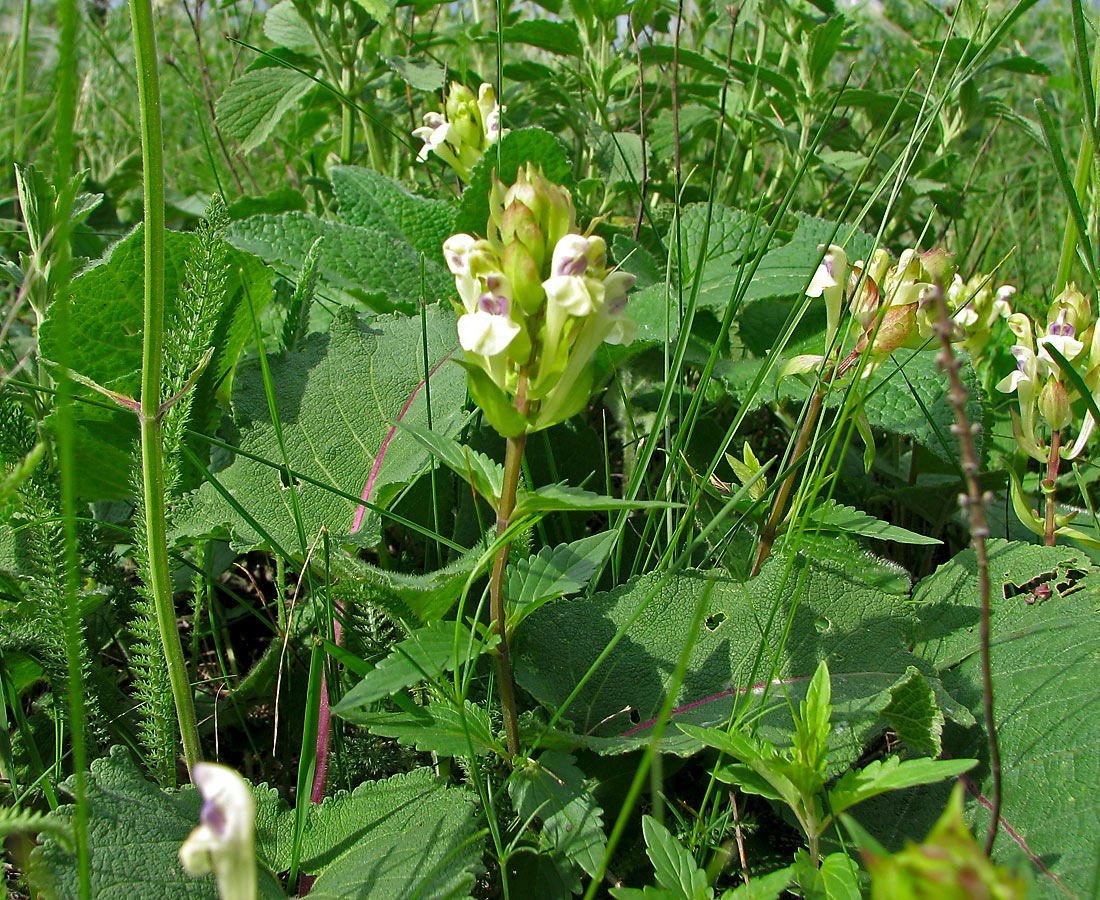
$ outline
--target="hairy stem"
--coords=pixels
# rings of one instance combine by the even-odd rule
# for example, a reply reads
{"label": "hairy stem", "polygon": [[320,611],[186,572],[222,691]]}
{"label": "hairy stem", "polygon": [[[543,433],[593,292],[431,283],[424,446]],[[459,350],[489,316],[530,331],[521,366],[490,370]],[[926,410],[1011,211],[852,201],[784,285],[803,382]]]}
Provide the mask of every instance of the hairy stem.
{"label": "hairy stem", "polygon": [[[490,609],[493,627],[500,639],[495,660],[498,688],[502,707],[509,755],[516,756],[519,751],[519,730],[506,627],[506,613],[504,599],[504,577],[511,546],[510,541],[499,548],[495,557],[490,586]],[[525,433],[507,440],[502,491],[497,511],[497,534],[501,535],[509,528],[515,504],[526,439]],[[522,374],[515,406],[522,412],[526,412],[526,374]]]}
{"label": "hairy stem", "polygon": [[1047,469],[1047,474],[1041,486],[1045,499],[1045,523],[1044,538],[1046,546],[1054,546],[1056,541],[1055,526],[1055,496],[1056,480],[1059,472],[1060,458],[1061,432],[1056,429],[1052,434],[1050,452]]}
{"label": "hairy stem", "polygon": [[[769,517],[762,530],[757,552],[750,575],[756,576],[771,552],[778,528],[782,521],[787,509],[787,502],[794,485],[797,473],[793,472],[784,481],[776,494]],[[791,456],[792,463],[796,462],[804,455],[817,423],[822,408],[825,391],[823,386],[819,386],[813,393],[804,420]]]}
{"label": "hairy stem", "polygon": [[165,273],[164,268],[164,170],[160,95],[157,55],[151,0],[130,0],[137,66],[144,180],[144,304],[140,426],[143,492],[145,509],[147,552],[150,584],[182,740],[185,761],[190,773],[200,756],[198,732],[192,694],[178,630],[172,591],[166,534],[165,484],[161,418],[162,366]]}
{"label": "hairy stem", "polygon": [[[962,362],[953,352],[951,342],[955,327],[947,308],[939,279],[932,299],[938,306],[938,319],[935,329],[942,345],[938,360],[947,373],[950,384],[948,399],[954,409],[955,421],[951,429],[959,441],[961,462],[967,490],[959,498],[960,505],[969,515],[971,539],[977,562],[981,608],[980,643],[983,680],[983,709],[989,746],[992,784],[991,819],[986,838],[985,849],[987,856],[991,851],[998,831],[1002,798],[1002,769],[998,737],[994,716],[994,699],[990,649],[991,639],[991,588],[986,541],[990,533],[984,506],[993,496],[981,494],[978,478],[980,465],[973,438],[981,429],[980,423],[971,424],[966,417],[965,406],[967,393],[959,374]],[[1052,459],[1058,459],[1057,448],[1059,434],[1055,431]]]}

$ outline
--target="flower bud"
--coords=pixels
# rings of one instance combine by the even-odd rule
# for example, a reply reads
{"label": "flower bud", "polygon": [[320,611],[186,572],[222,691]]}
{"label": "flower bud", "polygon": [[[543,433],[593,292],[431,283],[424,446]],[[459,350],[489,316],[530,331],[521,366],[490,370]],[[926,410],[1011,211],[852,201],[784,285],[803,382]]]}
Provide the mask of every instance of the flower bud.
{"label": "flower bud", "polygon": [[1056,378],[1052,377],[1047,380],[1039,395],[1038,402],[1039,411],[1053,431],[1060,431],[1072,423],[1073,419],[1072,411],[1067,391],[1064,383]]}

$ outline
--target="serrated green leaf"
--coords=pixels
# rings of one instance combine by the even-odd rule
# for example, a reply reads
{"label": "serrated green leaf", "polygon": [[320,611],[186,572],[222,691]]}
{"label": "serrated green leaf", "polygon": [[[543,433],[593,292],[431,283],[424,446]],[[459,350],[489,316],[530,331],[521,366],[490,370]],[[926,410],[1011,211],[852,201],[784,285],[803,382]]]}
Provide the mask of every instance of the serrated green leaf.
{"label": "serrated green leaf", "polygon": [[[98,898],[125,897],[129,900],[163,900],[167,897],[191,900],[215,900],[218,896],[213,877],[191,878],[182,871],[177,854],[181,844],[198,824],[201,799],[197,791],[189,786],[178,792],[165,792],[141,775],[124,747],[115,746],[108,756],[92,762],[86,790],[91,813],[87,835],[91,867],[91,896]],[[48,835],[32,856],[32,872],[42,867],[57,890],[57,897],[70,898],[80,895],[75,857]],[[260,898],[284,898],[277,881],[264,867],[260,870]],[[57,814],[68,821],[75,811],[72,806],[60,808]]]}
{"label": "serrated green leaf", "polygon": [[839,852],[827,855],[821,865],[810,897],[823,900],[861,900],[862,896],[859,885],[858,866],[854,859],[846,853]]}
{"label": "serrated green leaf", "polygon": [[316,46],[314,38],[307,23],[301,17],[294,5],[293,0],[280,0],[269,9],[264,17],[263,31],[266,37],[277,45],[300,51],[313,51]]}
{"label": "serrated green leaf", "polygon": [[555,547],[543,547],[536,556],[519,560],[510,566],[506,592],[509,606],[525,617],[544,601],[585,589],[590,577],[607,557],[613,544],[614,532],[605,532]]}
{"label": "serrated green leaf", "polygon": [[217,124],[223,132],[238,143],[242,153],[247,153],[256,148],[268,138],[286,113],[295,108],[316,83],[306,75],[294,69],[279,67],[266,67],[245,73],[233,81],[217,101],[215,111]]}
{"label": "serrated green leaf", "polygon": [[[433,428],[445,434],[460,426],[465,392],[461,379],[449,378],[444,362],[455,349],[454,319],[451,310],[433,306],[427,310],[428,364],[422,359],[420,319],[393,315],[373,318],[369,325],[346,308],[339,313],[329,334],[311,334],[295,350],[268,358],[290,468],[304,477],[294,484],[307,542],[313,540],[323,525],[339,540],[368,540],[373,529],[367,512],[354,497],[385,507],[399,487],[416,477],[429,463],[429,455],[396,426],[399,421],[427,422],[426,394],[422,381],[425,370],[437,372],[432,377]],[[281,471],[282,455],[270,416],[260,368],[254,364],[242,367],[235,384],[234,408],[240,435],[238,447],[268,463],[239,454],[215,475],[219,483],[255,520],[276,543],[292,554],[301,552],[286,475]],[[177,519],[179,535],[203,535],[228,525],[239,547],[258,547],[266,540],[212,484],[206,483],[183,504]]]}
{"label": "serrated green leaf", "polygon": [[394,8],[395,4],[395,0],[354,0],[357,4],[369,14],[376,22],[383,23],[388,19]]}
{"label": "serrated green leaf", "polygon": [[491,558],[485,558],[483,546],[477,546],[457,557],[440,569],[427,573],[406,573],[377,567],[348,554],[335,557],[331,562],[333,576],[340,579],[339,591],[343,597],[353,604],[357,602],[383,609],[388,615],[410,627],[435,621],[445,615],[459,598],[472,572],[479,567],[486,568],[491,564]]}
{"label": "serrated green leaf", "polygon": [[434,752],[442,756],[469,756],[471,743],[476,755],[503,754],[503,748],[493,736],[487,709],[466,701],[464,716],[454,707],[443,702],[415,708],[412,712],[371,712],[362,708],[347,711],[343,717],[348,721],[365,727],[373,733],[394,739],[401,743],[425,752]]}
{"label": "serrated green leaf", "polygon": [[934,545],[943,543],[939,539],[920,534],[884,521],[852,507],[839,504],[830,500],[808,512],[806,519],[808,528],[820,528],[824,530],[831,530],[900,543],[918,545]]}
{"label": "serrated green leaf", "polygon": [[334,166],[330,171],[334,192],[340,203],[341,218],[348,224],[391,233],[402,238],[438,266],[443,266],[442,244],[453,232],[455,207],[445,201],[421,197],[412,193],[401,183],[369,169],[353,166]]}
{"label": "serrated green leaf", "polygon": [[714,895],[707,882],[706,874],[697,864],[692,856],[669,831],[652,817],[647,815],[642,818],[642,828],[648,855],[654,867],[657,886],[674,896],[686,900],[708,900]]}
{"label": "serrated green leaf", "polygon": [[[736,705],[753,715],[765,688],[770,701],[759,722],[759,735],[775,742],[788,737],[792,718],[784,696],[799,699],[820,659],[828,659],[832,676],[833,733],[830,743],[830,769],[834,775],[862,753],[863,740],[877,730],[892,687],[917,662],[908,649],[914,623],[904,604],[909,594],[909,578],[898,568],[822,545],[813,561],[798,558],[789,563],[778,558],[768,561],[760,577],[745,583],[719,577],[714,581],[700,634],[688,660],[688,675],[674,701],[672,721],[708,726],[726,722]],[[517,679],[537,700],[556,710],[618,633],[624,635],[564,714],[574,723],[579,740],[604,753],[619,752],[645,744],[652,736],[647,725],[659,712],[693,615],[693,604],[714,573],[686,572],[646,575],[612,591],[580,599],[567,599],[543,606],[516,631]],[[690,754],[699,743],[669,728],[662,740],[662,750]],[[788,617],[791,627],[774,673],[768,663],[781,644]]]}
{"label": "serrated green leaf", "polygon": [[232,224],[227,235],[231,243],[258,256],[288,275],[299,273],[309,248],[318,237],[323,238],[318,261],[318,272],[322,284],[369,303],[375,309],[414,312],[422,295],[431,301],[454,294],[454,280],[441,264],[430,258],[424,261],[422,280],[421,253],[405,240],[395,240],[393,232],[323,220],[298,211],[279,215],[260,215]]}
{"label": "serrated green leaf", "polygon": [[542,822],[542,842],[547,849],[577,864],[591,876],[595,876],[601,864],[606,846],[606,836],[603,831],[602,812],[583,774],[569,755],[558,751],[545,751],[538,759],[518,768],[508,782],[508,789],[517,813],[526,820],[537,819]]}
{"label": "serrated green leaf", "polygon": [[362,784],[350,794],[341,793],[312,809],[304,843],[303,871],[318,876],[309,894],[316,900],[406,900],[414,896],[444,900],[467,897],[480,867],[482,841],[477,835],[477,813],[469,792],[439,782],[430,769],[419,769],[384,780]]}
{"label": "serrated green leaf", "polygon": [[891,701],[884,713],[884,717],[901,742],[919,753],[924,753],[934,757],[940,755],[944,716],[936,701],[935,693],[918,670],[911,666],[908,677],[891,688]]}
{"label": "serrated green leaf", "polygon": [[530,161],[539,165],[547,179],[556,184],[567,184],[571,179],[571,168],[565,148],[554,135],[540,128],[531,127],[513,130],[506,134],[484,154],[474,167],[468,186],[463,193],[455,223],[455,231],[478,235],[485,235],[489,214],[488,200],[491,183],[491,176],[494,170],[505,185],[514,184],[518,168]]}
{"label": "serrated green leaf", "polygon": [[[993,588],[991,656],[994,704],[1003,770],[1002,826],[994,848],[994,858],[1007,862],[1029,858],[1033,865],[1037,897],[1091,896],[1099,886],[1096,865],[1100,819],[1100,795],[1091,787],[1100,782],[1100,719],[1097,715],[1096,662],[1100,657],[1100,571],[1077,549],[991,541],[988,547]],[[970,706],[979,722],[984,721],[978,621],[980,608],[977,570],[973,551],[966,550],[920,583],[915,593],[922,621],[916,651],[942,671],[945,687]],[[986,799],[991,791],[985,730],[974,729],[965,741],[947,745],[952,755],[977,755],[984,761],[973,782]],[[970,818],[976,834],[983,834],[988,824],[988,808],[982,802],[971,807]]]}
{"label": "serrated green leaf", "polygon": [[421,57],[384,57],[384,61],[411,87],[416,90],[428,92],[436,91],[443,86],[445,79],[445,71],[442,66],[430,59]]}
{"label": "serrated green leaf", "polygon": [[777,900],[790,884],[792,877],[792,867],[788,867],[763,875],[754,874],[751,882],[739,886],[723,894],[720,900]]}
{"label": "serrated green leaf", "polygon": [[972,759],[952,760],[939,760],[924,758],[902,760],[894,755],[884,760],[876,760],[862,768],[844,773],[828,793],[830,808],[833,814],[838,814],[859,803],[883,793],[936,782],[955,777],[973,768],[978,762]]}
{"label": "serrated green leaf", "polygon": [[413,423],[403,424],[403,429],[412,437],[469,484],[494,507],[498,505],[503,483],[503,467],[479,451],[474,450],[447,437]]}
{"label": "serrated green leaf", "polygon": [[[140,391],[143,326],[143,233],[141,225],[113,246],[102,263],[84,271],[70,283],[69,328],[82,339],[72,342],[68,358],[71,369],[111,390],[137,397]],[[257,315],[266,306],[272,294],[270,270],[254,255],[227,247],[225,300],[212,336],[215,353],[196,386],[190,427],[210,432],[221,416],[214,395],[229,378],[252,331],[252,314],[244,298],[249,298]],[[76,411],[76,463],[81,473],[76,486],[82,498],[92,500],[121,499],[130,496],[133,459],[137,435],[137,418],[130,412],[78,404]],[[183,293],[184,265],[199,241],[195,234],[165,233],[165,320],[169,328],[177,314]],[[41,356],[56,360],[59,346],[57,323],[49,317],[40,329]]]}
{"label": "serrated green leaf", "polygon": [[609,183],[640,185],[642,181],[646,151],[639,135],[628,132],[616,132],[606,135],[606,151],[611,161],[609,172],[607,179]]}
{"label": "serrated green leaf", "polygon": [[473,638],[469,630],[461,623],[450,621],[433,623],[415,631],[407,638],[394,645],[389,654],[366,676],[346,694],[332,710],[334,714],[342,716],[424,681],[431,681],[458,665],[469,663],[500,639],[494,634],[487,644]]}
{"label": "serrated green leaf", "polygon": [[515,517],[539,513],[582,510],[652,509],[674,508],[679,505],[660,501],[624,500],[601,495],[579,488],[564,484],[554,484],[541,487],[533,491],[521,491],[518,495],[514,512]]}

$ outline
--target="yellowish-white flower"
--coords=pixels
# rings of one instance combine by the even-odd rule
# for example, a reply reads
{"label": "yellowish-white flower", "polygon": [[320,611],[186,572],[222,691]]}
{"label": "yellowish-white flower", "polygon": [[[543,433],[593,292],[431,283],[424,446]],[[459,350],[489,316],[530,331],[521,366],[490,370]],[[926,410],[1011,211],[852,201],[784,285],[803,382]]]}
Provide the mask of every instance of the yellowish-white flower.
{"label": "yellowish-white flower", "polygon": [[234,770],[218,764],[199,762],[194,765],[193,779],[202,799],[199,824],[180,847],[178,854],[183,870],[192,877],[214,873],[221,900],[255,900],[257,893],[257,872],[255,852],[255,800],[250,786]]}

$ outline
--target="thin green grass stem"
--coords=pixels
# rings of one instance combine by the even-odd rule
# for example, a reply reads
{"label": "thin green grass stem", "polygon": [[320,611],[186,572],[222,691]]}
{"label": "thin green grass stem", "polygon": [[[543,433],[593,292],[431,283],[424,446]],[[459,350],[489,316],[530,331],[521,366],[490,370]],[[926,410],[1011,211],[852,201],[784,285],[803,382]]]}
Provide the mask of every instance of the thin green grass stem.
{"label": "thin green grass stem", "polygon": [[[74,828],[80,900],[91,900],[91,869],[88,836],[90,813],[87,797],[86,707],[84,698],[83,663],[84,634],[80,590],[80,567],[77,522],[76,465],[73,408],[73,383],[66,373],[61,375],[58,385],[57,410],[58,420],[56,449],[59,472],[64,551],[61,568],[64,640],[67,674],[67,697],[73,749],[73,776],[76,802]],[[75,105],[77,92],[76,47],[78,12],[75,0],[63,0],[58,5],[60,28],[57,97],[55,183],[60,186],[68,183],[73,174]],[[71,266],[69,192],[62,191],[54,232],[51,238],[57,285],[67,285]],[[67,367],[71,344],[69,301],[66,297],[53,305],[53,313],[60,338],[60,362]],[[29,3],[24,12],[24,30],[29,25]],[[63,742],[59,739],[55,745],[60,751]],[[24,54],[28,35],[24,32]]]}
{"label": "thin green grass stem", "polygon": [[160,94],[156,44],[151,0],[130,0],[137,67],[144,179],[144,296],[140,436],[148,566],[157,620],[180,730],[185,762],[190,773],[201,754],[193,698],[176,621],[167,548],[164,466],[161,415],[164,315],[165,258],[164,169]]}

